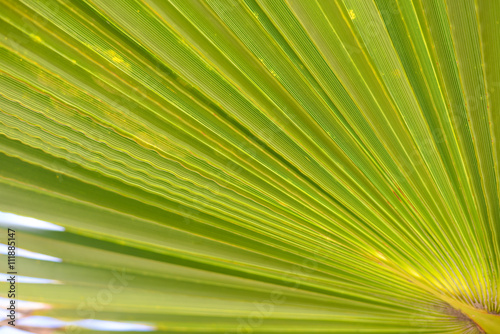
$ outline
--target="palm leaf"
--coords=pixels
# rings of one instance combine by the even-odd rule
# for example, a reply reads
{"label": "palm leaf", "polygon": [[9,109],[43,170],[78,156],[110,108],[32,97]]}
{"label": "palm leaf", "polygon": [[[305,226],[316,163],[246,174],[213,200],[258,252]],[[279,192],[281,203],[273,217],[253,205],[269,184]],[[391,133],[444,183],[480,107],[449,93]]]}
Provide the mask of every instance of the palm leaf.
{"label": "palm leaf", "polygon": [[[61,259],[61,263],[18,257],[19,275],[55,280],[58,284],[19,284],[19,298],[48,304],[51,308],[34,312],[68,321],[92,319],[150,324],[156,332],[181,333],[500,333],[499,274],[500,250],[499,160],[500,109],[500,36],[498,30],[500,3],[488,0],[168,0],[17,0],[0,2],[0,210],[59,224],[65,232],[18,228],[16,236],[19,247]],[[2,297],[8,285],[2,282]]]}

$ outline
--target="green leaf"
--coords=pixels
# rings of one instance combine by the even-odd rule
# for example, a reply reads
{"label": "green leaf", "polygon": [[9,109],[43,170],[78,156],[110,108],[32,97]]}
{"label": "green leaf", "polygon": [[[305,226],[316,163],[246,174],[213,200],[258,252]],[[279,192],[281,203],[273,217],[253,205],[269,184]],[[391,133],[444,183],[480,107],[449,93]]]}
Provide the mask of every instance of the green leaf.
{"label": "green leaf", "polygon": [[[56,262],[17,257],[18,275],[56,280],[57,284],[19,283],[18,299],[46,303],[50,308],[33,312],[67,321],[66,331],[74,331],[69,322],[91,319],[150,324],[159,333],[500,333],[500,172],[499,168],[500,106],[500,41],[499,28],[500,3],[488,0],[119,0],[0,0],[0,210],[64,226],[64,233],[3,224],[2,233],[15,228],[17,247],[62,259]],[[1,282],[0,295],[7,298],[8,282]],[[8,256],[0,256],[5,270]]]}

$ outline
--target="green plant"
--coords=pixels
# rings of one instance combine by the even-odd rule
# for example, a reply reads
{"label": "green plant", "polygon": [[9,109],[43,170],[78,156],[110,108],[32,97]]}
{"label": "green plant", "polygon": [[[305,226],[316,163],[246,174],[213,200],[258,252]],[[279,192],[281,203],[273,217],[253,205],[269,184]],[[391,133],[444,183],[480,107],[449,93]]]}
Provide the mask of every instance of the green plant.
{"label": "green plant", "polygon": [[64,319],[90,318],[149,322],[168,333],[341,333],[364,332],[393,333],[499,333],[499,204],[500,68],[499,0],[119,0],[2,0],[0,10],[0,210],[43,219],[65,227],[66,232],[22,230],[18,234],[19,246],[63,259],[62,263],[20,259],[20,275],[57,279],[63,284],[23,284],[20,298],[50,303],[53,308],[42,313]]}

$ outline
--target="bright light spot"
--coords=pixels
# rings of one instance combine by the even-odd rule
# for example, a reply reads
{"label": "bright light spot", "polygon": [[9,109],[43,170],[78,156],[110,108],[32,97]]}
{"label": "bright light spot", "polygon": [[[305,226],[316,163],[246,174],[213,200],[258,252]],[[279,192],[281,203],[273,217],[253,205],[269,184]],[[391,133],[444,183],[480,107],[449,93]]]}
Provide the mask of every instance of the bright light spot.
{"label": "bright light spot", "polygon": [[[17,276],[16,274],[16,282],[18,283],[22,283],[43,284],[61,284],[61,282],[60,281],[48,279],[31,277],[23,276]],[[6,274],[0,273],[0,281],[6,282],[5,281],[10,278],[10,275]]]}
{"label": "bright light spot", "polygon": [[152,331],[157,329],[153,326],[148,325],[133,323],[129,323],[109,321],[88,319],[77,321],[72,323],[73,325],[93,330],[102,331]]}
{"label": "bright light spot", "polygon": [[58,225],[43,221],[33,218],[16,215],[16,214],[0,212],[0,225],[2,225],[11,227],[16,226],[20,226],[39,229],[57,231],[65,231],[64,227]]}
{"label": "bright light spot", "polygon": [[23,326],[43,328],[58,328],[62,327],[66,325],[66,322],[54,318],[42,316],[32,316],[24,318],[17,320],[18,324]]}
{"label": "bright light spot", "polygon": [[76,326],[97,331],[138,331],[143,332],[156,330],[157,329],[153,326],[142,324],[121,322],[107,321],[102,320],[86,319],[78,321],[70,322],[63,321],[55,318],[42,316],[31,316],[17,320],[18,324],[24,326],[40,328],[59,328],[70,325]]}
{"label": "bright light spot", "polygon": [[377,252],[376,255],[377,257],[385,261],[386,260],[388,259],[382,254],[383,253]]}
{"label": "bright light spot", "polygon": [[11,326],[4,326],[0,327],[0,334],[32,334],[34,333],[22,330],[21,330],[14,328]]}
{"label": "bright light spot", "polygon": [[[55,262],[62,262],[62,259],[39,253],[33,252],[23,249],[19,248],[16,248],[16,256],[17,256],[34,259]],[[0,254],[4,254],[7,255],[8,253],[8,245],[0,243]]]}
{"label": "bright light spot", "polygon": [[71,322],[63,321],[55,318],[42,316],[31,316],[17,320],[18,324],[24,326],[40,328],[59,328],[70,325],[76,326],[97,331],[138,331],[143,332],[156,330],[156,327],[148,325],[142,324],[122,322],[108,321],[91,319],[87,319]]}
{"label": "bright light spot", "polygon": [[[21,300],[16,300],[16,306],[20,311],[29,310],[36,310],[49,309],[52,307],[48,304]],[[10,305],[10,299],[0,297],[0,308],[4,309]]]}
{"label": "bright light spot", "polygon": [[409,269],[409,273],[414,276],[417,277],[421,277],[421,275],[414,270],[413,269]]}

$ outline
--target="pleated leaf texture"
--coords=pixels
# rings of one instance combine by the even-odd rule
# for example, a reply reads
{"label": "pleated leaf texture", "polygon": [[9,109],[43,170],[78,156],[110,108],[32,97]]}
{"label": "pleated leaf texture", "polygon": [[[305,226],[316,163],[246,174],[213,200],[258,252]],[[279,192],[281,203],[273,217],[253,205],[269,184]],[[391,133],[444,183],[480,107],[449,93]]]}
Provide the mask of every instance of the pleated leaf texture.
{"label": "pleated leaf texture", "polygon": [[[500,333],[499,275],[500,249],[499,157],[500,119],[500,0],[1,0],[0,13],[0,210],[53,223],[65,231],[15,228],[18,247],[60,259],[56,262],[17,256],[17,274],[53,282],[18,283],[18,299],[49,305],[32,313],[71,322],[89,319],[141,324],[160,333]],[[55,332],[86,333],[94,329],[62,326]],[[9,283],[0,283],[0,295],[6,299]],[[7,229],[4,225],[1,238],[6,244]],[[7,255],[1,255],[2,267],[7,263]]]}

